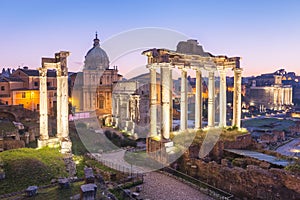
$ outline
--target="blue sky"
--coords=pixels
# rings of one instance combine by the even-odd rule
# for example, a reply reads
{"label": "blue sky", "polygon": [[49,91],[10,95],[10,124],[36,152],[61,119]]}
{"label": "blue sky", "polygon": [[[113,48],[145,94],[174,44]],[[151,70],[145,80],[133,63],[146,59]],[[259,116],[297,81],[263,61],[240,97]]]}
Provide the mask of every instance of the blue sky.
{"label": "blue sky", "polygon": [[[114,0],[110,1],[48,0],[0,0],[0,52],[1,56],[0,67],[16,67],[22,65],[27,65],[31,68],[39,68],[41,56],[51,56],[59,50],[68,50],[72,52],[69,61],[70,71],[77,71],[81,67],[87,50],[91,48],[95,31],[99,32],[100,40],[104,41],[114,35],[130,29],[146,27],[158,27],[171,29],[181,32],[191,38],[197,39],[204,49],[216,55],[223,54],[230,56],[241,56],[245,75],[259,74],[267,72],[272,72],[282,67],[300,74],[300,15],[300,1],[294,0],[281,1],[277,0],[232,0],[186,1],[166,0],[162,1],[156,0],[146,1],[136,0],[120,1]],[[138,63],[132,63],[132,55],[128,60],[124,59],[119,63],[119,68],[123,68],[123,72]]]}

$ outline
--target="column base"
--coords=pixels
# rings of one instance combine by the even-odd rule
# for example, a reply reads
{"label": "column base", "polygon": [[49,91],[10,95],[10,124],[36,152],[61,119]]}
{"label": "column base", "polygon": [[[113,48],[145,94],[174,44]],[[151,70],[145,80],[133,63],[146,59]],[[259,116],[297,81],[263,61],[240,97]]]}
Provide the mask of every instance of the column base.
{"label": "column base", "polygon": [[147,153],[150,157],[156,160],[161,163],[167,163],[171,160],[170,159],[169,153],[172,153],[173,148],[174,144],[171,140],[158,139],[157,137],[152,137],[154,138],[149,137],[146,141]]}
{"label": "column base", "polygon": [[37,144],[38,148],[42,148],[47,146],[48,142],[48,140],[42,140],[38,139],[37,142]]}
{"label": "column base", "polygon": [[42,140],[38,139],[38,148],[46,147],[57,148],[60,146],[60,141],[59,143],[60,139],[58,138],[50,138],[46,140]]}
{"label": "column base", "polygon": [[72,142],[69,140],[65,141],[61,141],[61,152],[62,154],[71,153],[72,151]]}

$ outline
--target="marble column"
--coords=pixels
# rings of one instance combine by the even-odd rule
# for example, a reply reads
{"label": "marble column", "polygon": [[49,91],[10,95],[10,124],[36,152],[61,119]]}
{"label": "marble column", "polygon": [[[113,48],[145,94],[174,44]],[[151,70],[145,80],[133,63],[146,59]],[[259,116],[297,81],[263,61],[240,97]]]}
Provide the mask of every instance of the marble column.
{"label": "marble column", "polygon": [[173,82],[172,75],[171,73],[170,82],[170,130],[172,133],[173,129]]}
{"label": "marble column", "polygon": [[45,141],[49,139],[48,132],[48,105],[47,86],[47,68],[42,67],[42,68],[39,69],[39,78],[40,84],[39,88],[40,96],[40,103],[39,101],[40,107],[40,130],[40,138],[38,138],[42,141]]}
{"label": "marble column", "polygon": [[[68,78],[67,71],[62,74],[61,81],[61,95],[62,93],[61,102],[61,114],[62,132],[62,137],[64,140],[68,140],[69,138],[69,110],[68,93]],[[59,88],[56,89],[59,90]]]}
{"label": "marble column", "polygon": [[220,78],[220,93],[219,106],[220,110],[219,111],[220,119],[219,126],[221,127],[225,127],[226,125],[226,109],[227,105],[226,92],[227,89],[226,84],[226,68],[223,67],[219,67],[218,70],[219,70]]}
{"label": "marble column", "polygon": [[241,88],[242,76],[242,69],[240,68],[235,68],[234,71],[234,86],[233,103],[233,115],[232,126],[235,126],[239,128],[241,127],[241,92],[242,86]]}
{"label": "marble column", "polygon": [[277,102],[278,94],[278,90],[279,89],[275,88],[273,90],[273,99],[274,97],[273,102],[274,106],[274,110],[277,110]]}
{"label": "marble column", "polygon": [[56,137],[61,138],[62,136],[62,131],[63,133],[62,126],[62,117],[61,113],[62,105],[62,93],[61,86],[62,84],[61,69],[59,68],[58,67],[56,72],[57,74],[57,83],[56,100],[56,110],[57,128],[57,132]]}
{"label": "marble column", "polygon": [[293,103],[293,92],[292,88],[289,88],[289,92],[290,96],[289,94],[290,100],[289,102],[291,106]]}
{"label": "marble column", "polygon": [[202,113],[203,109],[202,94],[203,87],[202,86],[202,73],[200,69],[197,69],[196,72],[196,87],[195,104],[195,129],[201,129],[202,127]]}
{"label": "marble column", "polygon": [[182,68],[181,71],[181,90],[180,107],[180,130],[183,131],[187,129],[187,119],[188,121],[187,113],[188,107],[187,109],[188,104],[187,97],[187,70],[184,68]]}
{"label": "marble column", "polygon": [[208,80],[208,127],[214,127],[215,123],[215,75],[213,70],[211,70],[209,71]]}
{"label": "marble column", "polygon": [[130,119],[130,95],[127,95],[126,99],[128,100],[126,103],[126,121],[129,121]]}
{"label": "marble column", "polygon": [[151,64],[149,68],[150,72],[150,137],[158,136],[157,135],[157,89],[156,72],[156,67],[152,65]]}
{"label": "marble column", "polygon": [[162,64],[160,65],[161,69],[161,84],[162,104],[162,138],[168,140],[170,136],[170,80],[172,73],[171,68],[169,64]]}

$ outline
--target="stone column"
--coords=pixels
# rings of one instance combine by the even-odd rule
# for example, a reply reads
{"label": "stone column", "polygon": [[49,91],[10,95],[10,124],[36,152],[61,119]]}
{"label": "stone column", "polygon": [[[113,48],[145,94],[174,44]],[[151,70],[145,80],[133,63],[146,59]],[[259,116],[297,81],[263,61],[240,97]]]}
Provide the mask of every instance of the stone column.
{"label": "stone column", "polygon": [[289,94],[290,98],[290,105],[294,104],[293,103],[293,89],[291,88],[289,88],[290,96]]}
{"label": "stone column", "polygon": [[126,105],[126,121],[129,121],[130,119],[130,97],[131,99],[130,95],[127,95],[128,102],[127,100]]}
{"label": "stone column", "polygon": [[169,64],[162,64],[160,65],[161,69],[161,82],[162,106],[162,135],[164,139],[168,140],[170,135],[170,78],[172,74],[172,72]]}
{"label": "stone column", "polygon": [[171,73],[170,82],[170,130],[172,133],[173,129],[173,82],[172,75]]}
{"label": "stone column", "polygon": [[150,75],[150,137],[158,136],[157,135],[157,90],[156,71],[156,67],[152,65],[149,65]]}
{"label": "stone column", "polygon": [[274,102],[273,100],[274,105],[274,109],[277,110],[277,106],[278,106],[277,102],[278,96],[278,90],[279,90],[276,86],[274,89]]}
{"label": "stone column", "polygon": [[62,126],[62,116],[61,112],[62,106],[62,91],[61,86],[62,88],[62,82],[61,71],[60,67],[56,69],[57,77],[57,83],[56,100],[56,110],[57,128],[57,132],[56,137],[60,138],[61,140],[62,136],[62,131],[63,133]]}
{"label": "stone column", "polygon": [[[68,76],[66,71],[61,78],[61,92],[62,96],[61,99],[61,114],[62,132],[62,137],[64,140],[68,140],[69,138],[69,110],[68,93]],[[60,89],[58,88],[57,88],[58,90]]]}
{"label": "stone column", "polygon": [[187,70],[184,68],[182,68],[181,71],[181,90],[180,107],[180,130],[183,131],[187,129],[187,119],[188,121],[187,114],[187,108],[188,104],[187,97]]}
{"label": "stone column", "polygon": [[119,127],[119,125],[120,121],[119,123],[120,117],[120,96],[118,95],[116,95],[116,117],[115,115],[116,119],[116,127],[120,128]]}
{"label": "stone column", "polygon": [[241,122],[241,91],[242,73],[242,69],[240,68],[235,68],[234,71],[234,86],[233,103],[233,115],[232,126],[236,126],[236,127],[240,128]]}
{"label": "stone column", "polygon": [[202,87],[202,74],[200,69],[196,69],[196,87],[195,104],[195,129],[201,129],[202,127],[202,109],[203,111],[202,92],[203,88]]}
{"label": "stone column", "polygon": [[208,82],[208,127],[214,127],[215,123],[215,75],[213,70],[211,70],[209,71]]}
{"label": "stone column", "polygon": [[40,136],[39,140],[42,142],[40,147],[44,146],[48,143],[43,143],[45,142],[49,139],[48,132],[48,105],[47,86],[47,68],[43,67],[39,69],[39,76],[40,84],[39,88],[40,96],[40,103],[39,101],[40,107]]}
{"label": "stone column", "polygon": [[218,70],[219,70],[220,78],[220,97],[219,102],[220,100],[219,106],[220,110],[219,112],[220,116],[220,120],[219,125],[221,127],[225,127],[226,125],[226,109],[227,105],[226,94],[227,87],[226,89],[226,68],[222,67],[219,67]]}

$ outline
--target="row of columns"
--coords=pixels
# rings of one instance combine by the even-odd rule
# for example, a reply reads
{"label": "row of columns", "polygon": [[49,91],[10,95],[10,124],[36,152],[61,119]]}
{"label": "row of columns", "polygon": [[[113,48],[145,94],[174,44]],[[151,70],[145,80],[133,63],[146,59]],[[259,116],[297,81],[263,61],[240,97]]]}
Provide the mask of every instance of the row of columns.
{"label": "row of columns", "polygon": [[[162,97],[161,101],[162,109],[162,125],[161,134],[164,139],[169,139],[170,135],[170,131],[172,126],[172,112],[171,114],[172,106],[172,66],[167,63],[162,64],[152,64],[148,66],[150,73],[150,137],[158,136],[157,135],[157,82],[156,69],[160,67],[161,73],[161,91]],[[188,101],[187,92],[188,88],[187,81],[187,69],[181,67],[181,102],[180,106],[181,112],[180,128],[182,131],[187,129],[188,112],[188,107],[187,103]],[[202,126],[202,74],[200,70],[196,70],[196,94],[195,117],[195,128],[199,130]]]}
{"label": "row of columns", "polygon": [[[162,113],[162,127],[161,134],[164,139],[169,139],[171,123],[170,117],[172,117],[170,114],[170,102],[172,102],[170,91],[171,89],[170,80],[172,80],[172,66],[168,63],[156,63],[148,65],[150,73],[150,137],[157,136],[157,84],[156,69],[160,67],[161,73]],[[180,130],[183,131],[187,129],[188,112],[188,99],[187,92],[188,88],[187,77],[187,68],[179,67],[181,70],[181,79],[180,122]],[[232,125],[240,128],[241,112],[241,75],[242,69],[238,68],[234,68],[234,87],[233,110],[233,116]],[[216,69],[212,69],[208,69],[208,127],[215,127],[215,73]],[[202,74],[200,68],[195,68],[196,72],[196,84],[195,107],[195,129],[199,129],[202,128],[202,112],[203,108],[202,91]],[[219,126],[222,127],[226,126],[227,119],[226,118],[226,109],[227,105],[226,94],[227,89],[226,84],[226,67],[217,67],[220,75],[220,121]]]}

